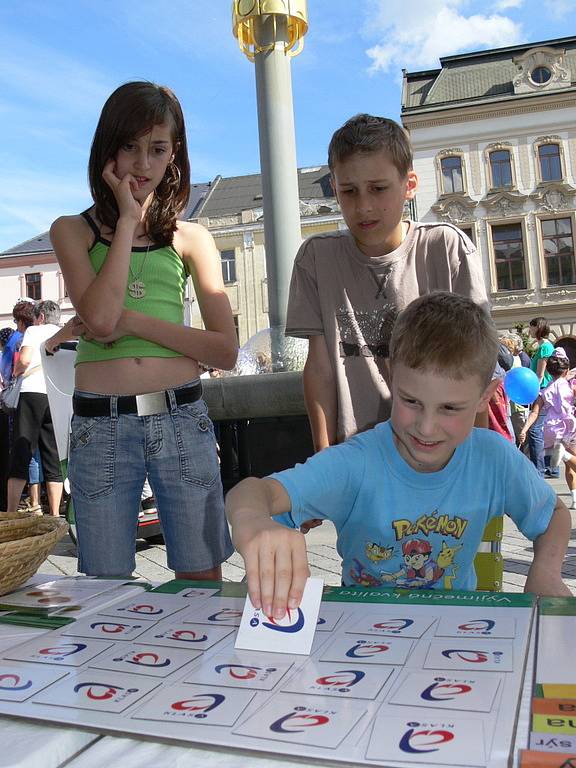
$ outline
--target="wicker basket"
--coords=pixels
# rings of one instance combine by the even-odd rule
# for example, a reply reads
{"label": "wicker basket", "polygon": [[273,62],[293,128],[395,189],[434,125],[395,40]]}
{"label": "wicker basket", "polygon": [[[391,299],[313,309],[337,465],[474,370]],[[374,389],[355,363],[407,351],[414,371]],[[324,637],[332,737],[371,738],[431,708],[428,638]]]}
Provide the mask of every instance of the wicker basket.
{"label": "wicker basket", "polygon": [[31,577],[44,561],[53,547],[68,532],[68,525],[65,520],[55,517],[39,517],[29,513],[0,513],[0,596],[17,588]]}

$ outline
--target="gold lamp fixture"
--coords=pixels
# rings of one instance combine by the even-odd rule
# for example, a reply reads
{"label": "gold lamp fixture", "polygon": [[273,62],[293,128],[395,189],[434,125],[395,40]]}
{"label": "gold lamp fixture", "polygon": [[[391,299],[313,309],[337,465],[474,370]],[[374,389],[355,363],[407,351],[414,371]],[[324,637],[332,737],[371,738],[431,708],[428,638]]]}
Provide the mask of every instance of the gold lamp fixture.
{"label": "gold lamp fixture", "polygon": [[304,37],[308,29],[307,0],[233,0],[233,32],[238,41],[241,50],[249,60],[254,61],[256,53],[266,52],[275,49],[276,42],[270,43],[268,39],[265,45],[257,40],[257,22],[260,17],[271,16],[274,27],[274,39],[276,39],[276,26],[279,17],[286,18],[287,38],[284,42],[284,53],[292,57],[303,51]]}

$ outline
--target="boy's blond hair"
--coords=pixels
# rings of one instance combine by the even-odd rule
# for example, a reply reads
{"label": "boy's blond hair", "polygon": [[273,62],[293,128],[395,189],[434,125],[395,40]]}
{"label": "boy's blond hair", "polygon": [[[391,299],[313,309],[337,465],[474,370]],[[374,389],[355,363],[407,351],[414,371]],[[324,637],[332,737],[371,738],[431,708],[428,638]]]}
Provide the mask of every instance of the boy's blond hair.
{"label": "boy's blond hair", "polygon": [[351,118],[333,134],[328,150],[328,165],[333,174],[336,162],[342,162],[355,153],[368,153],[382,150],[386,152],[403,179],[412,168],[413,160],[412,148],[408,134],[402,126],[392,120],[363,113]]}
{"label": "boy's blond hair", "polygon": [[479,376],[483,387],[487,386],[493,376],[496,365],[499,346],[497,331],[491,319],[481,306],[462,296],[446,292],[433,292],[413,300],[400,314],[393,329],[390,345],[390,367],[399,362],[411,369],[428,369],[456,380],[475,374]]}

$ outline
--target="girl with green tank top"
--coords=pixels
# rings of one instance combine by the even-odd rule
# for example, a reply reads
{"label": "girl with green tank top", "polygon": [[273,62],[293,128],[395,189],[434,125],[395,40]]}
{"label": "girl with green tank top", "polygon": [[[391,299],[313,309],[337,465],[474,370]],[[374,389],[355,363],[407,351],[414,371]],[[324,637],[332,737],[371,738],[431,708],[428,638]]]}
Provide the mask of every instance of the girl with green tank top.
{"label": "girl with green tank top", "polygon": [[[58,218],[51,227],[52,242],[77,316],[47,347],[54,348],[66,336],[80,336],[75,369],[74,412],[70,442],[69,476],[76,516],[80,570],[94,576],[128,576],[135,567],[135,536],[142,485],[147,475],[155,495],[170,564],[179,578],[219,579],[221,562],[231,554],[232,548],[225,519],[214,432],[201,396],[198,360],[213,368],[232,369],[237,355],[237,339],[232,314],[223,283],[219,255],[211,235],[202,226],[176,219],[186,206],[191,189],[184,120],[180,104],[170,89],[147,82],[132,82],[117,88],[104,105],[92,144],[89,165],[89,179],[94,205],[82,214]],[[192,279],[204,328],[184,326],[184,296],[188,276]]]}

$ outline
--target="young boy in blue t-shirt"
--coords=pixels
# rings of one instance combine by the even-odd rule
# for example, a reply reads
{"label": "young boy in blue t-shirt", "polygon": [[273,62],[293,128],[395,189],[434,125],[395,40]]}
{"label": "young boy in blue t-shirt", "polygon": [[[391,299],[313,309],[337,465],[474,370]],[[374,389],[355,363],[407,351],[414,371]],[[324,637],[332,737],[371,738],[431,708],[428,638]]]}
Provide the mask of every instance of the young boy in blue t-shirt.
{"label": "young boy in blue t-shirt", "polygon": [[[234,543],[245,562],[249,593],[253,604],[278,619],[299,603],[309,571],[304,536],[296,529],[309,518],[331,519],[337,528],[337,549],[343,561],[343,584],[350,585],[459,589],[475,589],[476,583],[473,561],[485,527],[492,517],[507,513],[527,537],[534,541],[534,556],[524,590],[546,595],[571,595],[560,576],[571,528],[569,511],[521,452],[497,433],[473,427],[476,413],[485,407],[499,381],[492,379],[498,352],[497,330],[484,310],[468,298],[439,291],[416,299],[400,315],[391,337],[392,407],[390,420],[313,456],[304,464],[263,479],[247,478],[230,491],[226,502]],[[274,521],[270,516],[289,512],[296,531]]]}

